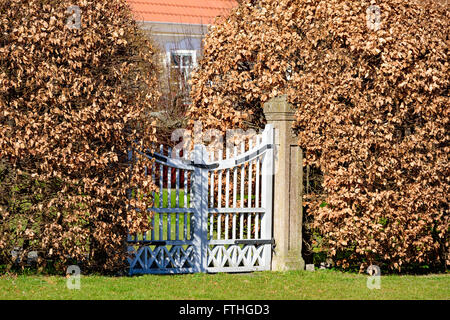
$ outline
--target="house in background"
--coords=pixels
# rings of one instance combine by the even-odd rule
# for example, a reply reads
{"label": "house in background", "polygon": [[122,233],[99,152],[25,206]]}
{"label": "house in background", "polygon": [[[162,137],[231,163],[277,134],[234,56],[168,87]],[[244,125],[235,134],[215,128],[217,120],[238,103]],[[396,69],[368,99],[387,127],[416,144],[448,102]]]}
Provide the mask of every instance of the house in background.
{"label": "house in background", "polygon": [[202,43],[210,25],[212,25],[217,17],[224,17],[228,15],[232,8],[238,6],[238,1],[234,0],[126,0],[129,5],[140,28],[147,32],[159,48],[161,53],[160,59],[163,66],[161,73],[158,77],[159,81],[161,96],[152,115],[158,119],[156,134],[159,142],[167,146],[172,145],[171,136],[176,129],[185,127],[187,122],[186,112],[190,103],[190,86],[188,81],[193,70],[197,66],[202,54]]}
{"label": "house in background", "polygon": [[208,26],[214,23],[215,18],[221,16],[226,16],[230,10],[238,5],[237,1],[232,0],[127,0],[132,10],[135,19],[139,24],[143,30],[146,30],[160,47],[161,51],[164,53],[163,60],[165,65],[172,71],[177,71],[180,76],[187,80],[191,72],[197,65],[202,53],[202,41],[208,30]]}

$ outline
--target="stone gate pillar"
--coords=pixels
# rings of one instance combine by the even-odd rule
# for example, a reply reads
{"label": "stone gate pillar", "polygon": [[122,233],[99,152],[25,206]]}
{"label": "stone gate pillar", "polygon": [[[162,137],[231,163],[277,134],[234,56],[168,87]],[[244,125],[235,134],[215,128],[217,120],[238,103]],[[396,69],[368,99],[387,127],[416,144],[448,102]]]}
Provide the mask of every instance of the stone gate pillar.
{"label": "stone gate pillar", "polygon": [[264,104],[264,112],[267,122],[275,127],[275,165],[274,188],[273,211],[273,232],[276,245],[272,260],[272,270],[277,271],[293,270],[304,269],[305,263],[302,257],[302,230],[303,208],[302,202],[303,186],[303,171],[302,167],[303,157],[303,153],[291,129],[293,124],[295,111],[287,101],[287,96],[285,95],[273,99]]}

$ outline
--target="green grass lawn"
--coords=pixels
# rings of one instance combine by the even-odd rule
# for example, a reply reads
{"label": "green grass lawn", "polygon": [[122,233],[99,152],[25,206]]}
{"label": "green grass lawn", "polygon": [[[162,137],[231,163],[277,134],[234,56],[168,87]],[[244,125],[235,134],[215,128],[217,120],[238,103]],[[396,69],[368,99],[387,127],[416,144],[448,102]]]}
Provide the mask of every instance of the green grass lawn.
{"label": "green grass lawn", "polygon": [[[172,189],[171,190],[170,194],[171,202],[171,206],[169,207],[177,207],[176,196],[176,190]],[[163,189],[163,208],[167,208],[168,206],[168,197],[169,193],[168,189]],[[179,207],[184,207],[184,190],[179,190]],[[155,192],[155,200],[154,198],[155,205],[153,205],[157,208],[161,207],[160,206],[160,194],[159,192]],[[187,207],[191,206],[190,205],[190,196],[189,192],[186,196],[187,203]]]}
{"label": "green grass lawn", "polygon": [[[81,290],[69,290],[66,285],[67,278],[59,276],[27,275],[0,275],[0,300],[37,299],[87,299],[92,300],[111,299],[186,300],[198,299],[231,300],[263,300],[344,299],[423,299],[450,300],[450,274],[428,275],[424,276],[410,275],[401,276],[395,275],[386,275],[381,277],[381,290],[371,290],[367,288],[367,275],[327,270],[318,270],[314,272],[301,271],[283,272],[260,272],[241,274],[202,274],[167,276],[157,276],[151,275],[127,277],[81,276]],[[175,227],[176,216],[174,213],[171,217],[171,238],[175,239]],[[163,207],[167,207],[169,196],[167,190],[163,190]],[[155,222],[156,239],[159,239],[158,216]],[[175,205],[175,193],[173,189],[170,196],[173,208]],[[184,207],[184,193],[180,192],[180,206]],[[162,238],[166,239],[168,230],[164,223]],[[184,214],[179,214],[180,227],[184,225]],[[155,196],[156,207],[159,207],[159,196]]]}
{"label": "green grass lawn", "polygon": [[418,276],[409,275],[403,276],[391,275],[381,276],[381,289],[368,289],[366,284],[368,276],[364,275],[327,270],[321,270],[313,272],[302,271],[280,272],[261,272],[242,274],[202,274],[167,276],[156,276],[152,275],[127,277],[81,276],[81,290],[69,290],[66,286],[66,278],[55,276],[22,275],[16,276],[6,275],[0,276],[0,299],[135,299],[166,300],[179,299],[183,300],[198,299],[211,299],[224,300],[231,299],[270,300],[284,299],[288,300],[319,299],[423,299],[450,300],[450,274]]}
{"label": "green grass lawn", "polygon": [[[170,234],[170,239],[175,240],[177,235],[176,231],[176,222],[178,216],[179,223],[179,227],[178,234],[180,239],[184,239],[183,238],[185,219],[186,217],[187,234],[189,235],[191,231],[190,228],[190,215],[182,213],[178,214],[170,214],[171,227]],[[167,220],[169,215],[165,213],[163,214],[154,214],[154,234],[155,240],[168,240],[168,227]],[[178,199],[178,204],[177,201],[177,197],[176,190],[171,189],[170,196],[170,201],[171,205],[169,207],[169,193],[167,189],[163,189],[162,206],[164,208],[178,208],[176,207],[185,208],[184,190],[179,190]],[[160,192],[155,193],[154,206],[156,208],[160,208]],[[187,194],[186,197],[187,203],[186,207],[190,208],[190,194]],[[161,236],[160,233],[160,227],[159,229],[160,218],[162,218],[162,223]],[[151,239],[151,233],[150,230],[147,234],[147,239]],[[142,240],[143,236],[138,234],[138,239]]]}
{"label": "green grass lawn", "polygon": [[[165,213],[160,215],[157,212],[154,216],[154,240],[169,240],[168,224],[167,222],[170,215],[170,240],[176,240],[177,238],[176,222],[178,217],[179,227],[178,231],[179,239],[183,239],[185,220],[186,219],[187,232],[188,236],[191,232],[190,227],[190,214],[179,213],[178,215],[174,213],[170,214]],[[162,208],[185,208],[184,199],[184,191],[180,189],[178,198],[179,204],[177,206],[176,194],[176,190],[171,189],[170,196],[170,201],[171,205],[169,207],[169,193],[167,189],[163,189],[162,198]],[[160,192],[155,193],[154,208],[160,208]],[[190,206],[190,194],[187,194],[186,197],[188,209]],[[222,222],[223,223],[222,236],[223,238],[225,235],[224,226],[225,220],[224,216]],[[216,238],[217,234],[216,228],[214,228],[213,237]],[[151,230],[147,234],[147,239],[151,239]],[[143,240],[143,235],[138,235],[139,240]],[[217,223],[217,217],[214,218],[214,223]],[[240,200],[240,195],[238,195],[236,200]],[[160,221],[162,221],[162,227],[160,230]],[[247,194],[244,199],[248,199]]]}

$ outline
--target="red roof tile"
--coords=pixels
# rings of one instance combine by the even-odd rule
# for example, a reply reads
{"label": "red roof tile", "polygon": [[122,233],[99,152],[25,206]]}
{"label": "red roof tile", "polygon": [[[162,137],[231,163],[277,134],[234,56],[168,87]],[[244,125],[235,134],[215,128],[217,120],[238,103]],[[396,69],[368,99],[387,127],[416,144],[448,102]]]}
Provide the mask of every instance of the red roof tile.
{"label": "red roof tile", "polygon": [[133,12],[135,19],[140,21],[197,24],[211,24],[214,22],[214,18],[228,13],[230,9],[237,6],[237,1],[233,0],[127,0]]}

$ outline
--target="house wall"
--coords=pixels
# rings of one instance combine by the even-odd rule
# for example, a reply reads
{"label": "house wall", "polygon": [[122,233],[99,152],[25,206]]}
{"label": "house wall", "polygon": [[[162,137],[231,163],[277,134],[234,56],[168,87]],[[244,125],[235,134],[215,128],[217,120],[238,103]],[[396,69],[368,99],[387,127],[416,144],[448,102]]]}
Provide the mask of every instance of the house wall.
{"label": "house wall", "polygon": [[157,22],[139,22],[141,29],[146,31],[159,46],[162,52],[169,52],[172,50],[195,50],[197,54],[197,60],[201,57],[202,51],[202,41],[208,30],[208,25],[184,24]]}

